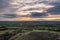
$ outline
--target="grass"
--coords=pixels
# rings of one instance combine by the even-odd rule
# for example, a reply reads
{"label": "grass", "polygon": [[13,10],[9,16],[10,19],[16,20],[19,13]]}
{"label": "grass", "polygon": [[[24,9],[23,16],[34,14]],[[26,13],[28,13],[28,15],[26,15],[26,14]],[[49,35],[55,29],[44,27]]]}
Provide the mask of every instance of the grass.
{"label": "grass", "polygon": [[[10,33],[16,29],[29,30],[27,31],[38,30],[48,30],[49,27],[43,26],[38,26],[32,27],[25,26],[21,27],[6,27],[9,28],[3,31],[0,31],[0,34],[5,34],[3,33],[9,32]],[[59,36],[60,34],[60,32],[55,31],[54,30],[55,29],[59,27],[51,27],[52,30],[51,31],[53,30],[54,31],[52,32],[56,32]],[[19,34],[16,35],[11,38],[12,39],[17,40],[17,37],[19,37]]]}
{"label": "grass", "polygon": [[55,32],[59,35],[60,35],[60,32]]}

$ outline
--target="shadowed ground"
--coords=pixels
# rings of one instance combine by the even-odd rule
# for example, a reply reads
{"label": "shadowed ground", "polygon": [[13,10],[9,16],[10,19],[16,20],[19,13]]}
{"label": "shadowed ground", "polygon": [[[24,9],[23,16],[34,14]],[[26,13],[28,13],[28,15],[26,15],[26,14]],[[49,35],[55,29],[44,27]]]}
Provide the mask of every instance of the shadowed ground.
{"label": "shadowed ground", "polygon": [[56,33],[44,32],[32,32],[28,33],[28,34],[21,37],[20,38],[19,40],[58,40],[58,35]]}

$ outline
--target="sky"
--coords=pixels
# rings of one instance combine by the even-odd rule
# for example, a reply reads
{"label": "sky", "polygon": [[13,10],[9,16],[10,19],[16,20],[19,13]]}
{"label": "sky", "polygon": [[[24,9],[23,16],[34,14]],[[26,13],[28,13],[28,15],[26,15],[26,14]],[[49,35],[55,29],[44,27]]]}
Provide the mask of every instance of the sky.
{"label": "sky", "polygon": [[60,21],[60,0],[0,0],[0,21]]}

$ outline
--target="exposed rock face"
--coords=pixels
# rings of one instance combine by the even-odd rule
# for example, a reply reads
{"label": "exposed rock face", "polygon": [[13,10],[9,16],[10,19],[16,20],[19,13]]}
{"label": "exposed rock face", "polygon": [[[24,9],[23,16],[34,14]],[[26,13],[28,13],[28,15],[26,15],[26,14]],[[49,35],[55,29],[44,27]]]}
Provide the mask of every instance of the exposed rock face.
{"label": "exposed rock face", "polygon": [[28,34],[21,37],[20,40],[59,40],[58,37],[59,36],[55,33],[45,32],[32,32]]}

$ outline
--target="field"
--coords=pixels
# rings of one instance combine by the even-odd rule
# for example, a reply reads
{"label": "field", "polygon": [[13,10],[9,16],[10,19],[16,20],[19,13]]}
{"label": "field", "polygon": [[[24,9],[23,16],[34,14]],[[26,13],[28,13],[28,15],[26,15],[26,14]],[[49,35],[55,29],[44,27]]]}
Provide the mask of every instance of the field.
{"label": "field", "polygon": [[60,22],[58,21],[57,23],[56,21],[50,22],[52,21],[48,22],[50,21],[45,22],[47,21],[37,22],[21,22],[17,21],[19,22],[15,22],[11,21],[13,22],[6,21],[2,21],[1,23],[0,21],[0,40],[17,40],[21,38],[19,37],[23,37],[22,36],[27,34],[31,32],[31,31],[35,31],[46,32],[51,32],[56,33],[59,37],[60,39]]}
{"label": "field", "polygon": [[26,33],[30,32],[31,31],[45,31],[57,33],[57,35],[59,35],[60,37],[60,27],[58,26],[51,26],[53,27],[45,26],[40,25],[42,26],[22,26],[16,27],[12,26],[14,27],[8,26],[2,26],[1,24],[0,31],[0,40],[18,40],[19,38],[20,37]]}

